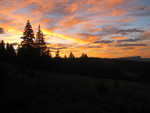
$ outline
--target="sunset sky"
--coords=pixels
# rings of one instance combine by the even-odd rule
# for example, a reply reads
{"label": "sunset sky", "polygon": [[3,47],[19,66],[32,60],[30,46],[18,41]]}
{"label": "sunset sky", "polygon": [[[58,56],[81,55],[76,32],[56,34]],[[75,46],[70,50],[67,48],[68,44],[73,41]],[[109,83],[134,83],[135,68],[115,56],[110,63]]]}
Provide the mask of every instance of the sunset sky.
{"label": "sunset sky", "polygon": [[5,40],[5,42],[16,43],[20,43],[21,39],[19,38],[22,36],[26,22],[29,19],[36,35],[38,26],[40,23],[43,33],[44,31],[46,41],[52,52],[56,50],[56,49],[60,49],[62,55],[69,54],[71,50],[76,56],[80,56],[81,52],[85,52],[91,57],[114,58],[118,57],[139,56],[146,57],[150,57],[150,0],[0,0],[0,4],[1,8],[0,13],[0,40]]}

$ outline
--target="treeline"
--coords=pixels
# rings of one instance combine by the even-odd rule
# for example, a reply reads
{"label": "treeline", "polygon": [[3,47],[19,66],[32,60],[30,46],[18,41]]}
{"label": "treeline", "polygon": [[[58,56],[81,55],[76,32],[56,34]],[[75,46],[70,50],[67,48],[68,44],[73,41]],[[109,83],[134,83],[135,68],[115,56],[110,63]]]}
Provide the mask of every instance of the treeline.
{"label": "treeline", "polygon": [[0,43],[0,57],[3,57],[12,56],[12,57],[17,55],[14,48],[12,44],[7,43],[5,44],[6,43],[2,40]]}
{"label": "treeline", "polygon": [[[8,44],[10,43],[4,44],[6,43],[2,40],[0,43],[0,56],[5,56],[5,57],[9,56],[13,56],[28,57],[43,57],[52,58],[51,52],[49,46],[48,48],[44,38],[44,35],[40,27],[40,25],[39,24],[38,32],[37,32],[35,37],[34,32],[31,25],[29,20],[28,20],[24,30],[23,35],[24,36],[20,37],[22,40],[21,42],[16,49],[14,49],[13,44]],[[75,56],[71,51],[68,57],[66,55],[62,58],[66,59],[68,58],[71,59],[75,59]],[[60,52],[58,49],[55,54],[54,58],[61,58],[60,56]],[[83,53],[81,56],[81,58],[88,58],[87,54]]]}
{"label": "treeline", "polygon": [[[0,43],[0,58],[1,66],[4,67],[10,64],[15,66],[12,68],[16,68],[19,72],[23,73],[27,71],[31,72],[34,70],[56,73],[65,74],[75,74],[81,76],[87,76],[99,78],[105,78],[123,80],[142,81],[149,82],[150,78],[148,75],[150,72],[149,73],[150,62],[143,62],[126,60],[114,59],[104,59],[88,58],[88,56],[87,55],[83,53],[80,58],[76,58],[71,51],[70,55],[68,57],[66,56],[62,58],[59,54],[61,54],[57,50],[56,53],[55,57],[52,57],[43,53],[41,48],[31,47],[22,47],[15,49],[14,48],[12,44],[6,43],[2,40]],[[17,52],[19,49],[20,53],[21,54],[16,54],[19,52]],[[3,69],[4,73],[8,71]],[[30,51],[30,54],[27,53]],[[26,54],[23,52],[27,52]]]}
{"label": "treeline", "polygon": [[[57,50],[54,57],[52,57],[50,50],[49,48],[49,51],[46,46],[43,48],[36,46],[35,47],[29,46],[24,47],[18,46],[18,48],[16,49],[14,48],[14,44],[9,43],[5,43],[4,39],[3,41],[2,39],[0,42],[0,57],[18,57],[16,56],[20,57],[19,56],[26,57],[30,57],[34,56],[35,57],[42,56],[40,57],[45,56],[49,58],[64,59],[76,59],[75,54],[74,56],[73,52],[69,52],[71,53],[67,56],[68,55],[64,55],[64,57],[61,57],[60,52],[61,51]],[[80,57],[79,58],[83,59],[87,59],[88,57],[89,56],[85,53],[82,53]],[[45,50],[46,48],[47,50]]]}

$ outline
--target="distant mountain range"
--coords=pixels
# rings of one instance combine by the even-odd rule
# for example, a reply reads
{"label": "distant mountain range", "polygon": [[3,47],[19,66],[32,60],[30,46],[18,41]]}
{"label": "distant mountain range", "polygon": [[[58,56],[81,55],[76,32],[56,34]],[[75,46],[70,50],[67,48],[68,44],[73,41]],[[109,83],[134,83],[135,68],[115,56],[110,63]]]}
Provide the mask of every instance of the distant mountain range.
{"label": "distant mountain range", "polygon": [[130,60],[143,61],[150,61],[150,58],[143,58],[140,56],[133,56],[129,57],[122,57],[117,59],[126,60]]}

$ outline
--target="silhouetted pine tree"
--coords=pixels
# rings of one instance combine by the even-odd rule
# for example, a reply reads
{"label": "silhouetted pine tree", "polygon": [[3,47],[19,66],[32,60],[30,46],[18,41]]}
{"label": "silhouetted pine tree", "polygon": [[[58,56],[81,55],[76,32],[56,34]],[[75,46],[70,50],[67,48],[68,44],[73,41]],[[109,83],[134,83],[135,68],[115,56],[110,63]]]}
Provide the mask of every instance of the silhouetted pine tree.
{"label": "silhouetted pine tree", "polygon": [[48,54],[51,59],[52,57],[51,50],[49,48],[48,50]]}
{"label": "silhouetted pine tree", "polygon": [[22,41],[20,46],[18,48],[18,56],[35,56],[37,53],[37,51],[34,47],[34,39],[35,39],[33,30],[31,25],[29,21],[28,19],[26,26],[25,25],[25,29],[23,35],[24,36],[20,38],[24,40]]}
{"label": "silhouetted pine tree", "polygon": [[5,42],[2,40],[0,43],[0,56],[2,57],[6,56],[6,55]]}
{"label": "silhouetted pine tree", "polygon": [[67,59],[67,55],[65,53],[64,58],[65,59]]}
{"label": "silhouetted pine tree", "polygon": [[75,59],[75,57],[73,53],[71,52],[70,51],[69,59]]}
{"label": "silhouetted pine tree", "polygon": [[59,51],[58,49],[56,52],[55,58],[60,58]]}
{"label": "silhouetted pine tree", "polygon": [[88,58],[88,55],[86,53],[82,53],[81,57],[79,58],[85,58],[83,59]]}
{"label": "silhouetted pine tree", "polygon": [[6,55],[9,56],[16,56],[16,53],[14,48],[12,44],[7,43],[6,46]]}
{"label": "silhouetted pine tree", "polygon": [[25,28],[23,35],[24,36],[20,38],[23,39],[22,43],[21,44],[22,46],[27,45],[28,46],[30,46],[28,45],[33,46],[34,40],[35,39],[33,30],[29,20],[28,20],[26,25]]}
{"label": "silhouetted pine tree", "polygon": [[36,35],[35,45],[37,50],[39,51],[39,56],[49,56],[49,52],[50,52],[46,45],[46,41],[45,43],[43,32],[41,31],[40,24],[38,30],[38,31]]}

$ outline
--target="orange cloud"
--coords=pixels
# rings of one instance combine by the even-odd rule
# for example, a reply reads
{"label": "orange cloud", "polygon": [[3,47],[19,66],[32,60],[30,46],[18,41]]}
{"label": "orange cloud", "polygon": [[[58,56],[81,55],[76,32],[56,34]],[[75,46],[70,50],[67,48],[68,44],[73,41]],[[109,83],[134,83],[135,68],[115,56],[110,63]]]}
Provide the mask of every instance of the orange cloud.
{"label": "orange cloud", "polygon": [[75,25],[80,24],[85,22],[85,20],[78,18],[77,18],[73,16],[67,16],[69,17],[65,17],[61,22],[60,20],[60,26],[67,27],[65,28],[72,27]]}
{"label": "orange cloud", "polygon": [[123,23],[134,22],[136,19],[132,17],[129,18],[128,16],[127,18],[119,20],[117,20],[118,22]]}
{"label": "orange cloud", "polygon": [[68,7],[65,9],[71,13],[73,13],[79,9],[79,4],[77,3],[73,3]]}
{"label": "orange cloud", "polygon": [[122,4],[126,1],[124,0],[106,0],[104,1],[106,5],[107,3],[107,7],[108,6],[111,8]]}
{"label": "orange cloud", "polygon": [[121,16],[126,14],[127,12],[124,10],[120,9],[116,9],[112,11],[112,16]]}
{"label": "orange cloud", "polygon": [[128,37],[120,37],[116,36],[118,37],[112,37],[112,39],[121,40],[128,39]]}

